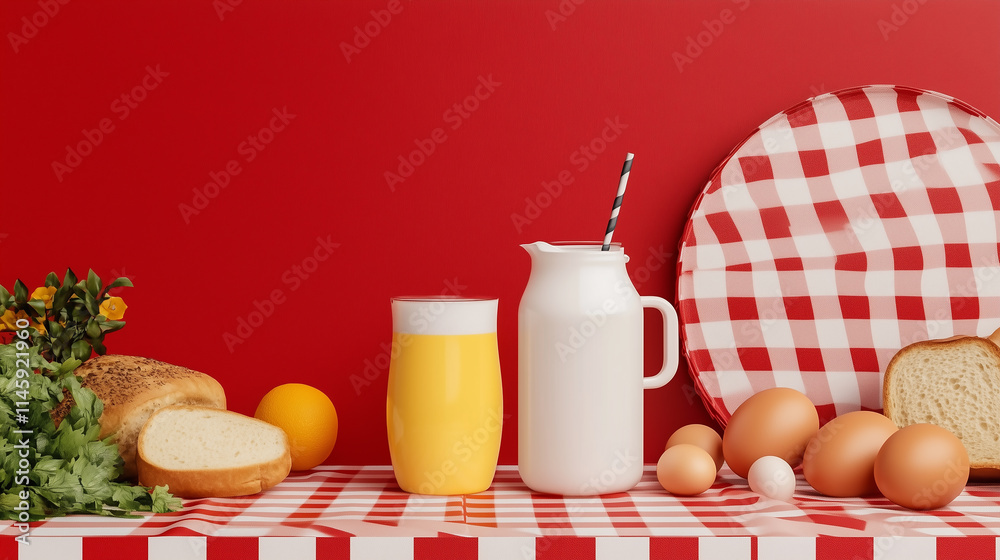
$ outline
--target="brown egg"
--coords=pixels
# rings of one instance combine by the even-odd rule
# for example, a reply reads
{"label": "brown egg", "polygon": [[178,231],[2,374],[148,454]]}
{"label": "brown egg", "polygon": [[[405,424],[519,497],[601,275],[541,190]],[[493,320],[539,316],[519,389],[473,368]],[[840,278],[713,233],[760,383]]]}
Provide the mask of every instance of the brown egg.
{"label": "brown egg", "polygon": [[710,488],[715,481],[717,472],[713,458],[704,450],[694,445],[682,443],[671,447],[664,451],[657,464],[657,478],[662,487],[669,492],[676,495],[689,496],[700,494]]}
{"label": "brown egg", "polygon": [[940,508],[948,504],[963,491],[969,476],[969,461],[967,453],[960,439],[946,429],[930,424],[913,424],[900,429],[886,440],[877,456],[874,467],[874,475],[879,490],[894,503],[907,508],[920,510]]}
{"label": "brown egg", "polygon": [[845,414],[835,418],[822,427],[810,441],[803,456],[803,473],[807,482],[821,494],[834,497],[857,497],[874,494],[879,491],[874,479],[874,466],[876,457],[882,445],[897,429],[896,425],[884,415],[866,411],[858,411]]}
{"label": "brown egg", "polygon": [[671,435],[666,444],[666,449],[678,444],[692,444],[708,452],[715,462],[717,472],[721,468],[724,462],[724,457],[722,443],[722,439],[716,431],[710,427],[702,424],[689,424],[678,429]]}
{"label": "brown egg", "polygon": [[794,467],[800,463],[807,444],[819,428],[818,414],[814,405],[804,394],[793,389],[777,387],[765,390],[752,396],[739,406],[733,414],[724,432],[723,445],[725,460],[736,474],[745,479],[751,465],[761,457],[770,455],[780,457]]}

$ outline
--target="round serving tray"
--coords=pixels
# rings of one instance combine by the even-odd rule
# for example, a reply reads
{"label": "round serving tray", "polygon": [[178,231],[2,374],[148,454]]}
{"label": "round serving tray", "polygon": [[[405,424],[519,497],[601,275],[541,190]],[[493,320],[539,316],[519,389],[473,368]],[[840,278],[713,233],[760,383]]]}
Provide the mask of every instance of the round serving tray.
{"label": "round serving tray", "polygon": [[822,421],[852,410],[880,410],[882,371],[899,348],[919,340],[962,334],[988,335],[1000,326],[1000,268],[998,226],[1000,195],[1000,125],[963,102],[941,94],[909,87],[878,85],[846,89],[812,98],[770,118],[720,163],[693,208],[683,234],[678,265],[677,297],[682,339],[694,382],[711,414],[724,426],[734,409],[753,393],[778,385],[803,391],[818,407]]}

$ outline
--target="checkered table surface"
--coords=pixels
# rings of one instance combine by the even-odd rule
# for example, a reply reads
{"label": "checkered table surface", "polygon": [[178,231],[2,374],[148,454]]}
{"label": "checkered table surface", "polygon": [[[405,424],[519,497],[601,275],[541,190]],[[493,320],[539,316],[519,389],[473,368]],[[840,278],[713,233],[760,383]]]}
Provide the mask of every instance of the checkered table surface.
{"label": "checkered table surface", "polygon": [[261,559],[365,559],[500,558],[604,559],[659,558],[733,560],[775,558],[906,558],[995,558],[1000,530],[1000,485],[971,486],[945,510],[912,513],[882,499],[831,499],[815,494],[799,476],[794,503],[775,502],[750,492],[743,481],[725,467],[713,488],[699,497],[675,498],[658,487],[654,466],[648,465],[641,482],[631,492],[586,498],[567,498],[533,493],[523,485],[514,466],[499,467],[493,486],[482,494],[448,497],[410,495],[398,489],[390,467],[326,467],[293,475],[267,493],[240,498],[187,500],[183,511],[128,520],[73,515],[31,525],[30,546],[17,546],[11,522],[3,522],[0,558],[76,560],[134,558],[182,560]]}
{"label": "checkered table surface", "polygon": [[822,422],[851,410],[881,410],[881,378],[890,359],[902,347],[916,341],[961,334],[987,336],[1000,326],[1000,125],[967,104],[942,94],[898,86],[864,86],[821,95],[782,112],[762,125],[718,166],[695,205],[682,238],[678,267],[677,298],[682,337],[694,381],[710,412],[724,426],[734,409],[752,394],[770,387],[783,386],[803,391],[816,404]]}

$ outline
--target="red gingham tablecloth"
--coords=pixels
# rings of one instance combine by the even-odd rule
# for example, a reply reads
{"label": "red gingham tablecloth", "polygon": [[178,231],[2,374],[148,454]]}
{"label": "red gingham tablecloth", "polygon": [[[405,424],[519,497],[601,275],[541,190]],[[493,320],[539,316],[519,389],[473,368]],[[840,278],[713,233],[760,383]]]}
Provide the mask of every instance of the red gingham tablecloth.
{"label": "red gingham tablecloth", "polygon": [[299,559],[416,559],[449,558],[654,559],[749,560],[773,558],[902,558],[906,560],[995,558],[1000,530],[1000,485],[969,486],[947,509],[919,513],[897,507],[885,499],[831,499],[816,494],[800,477],[793,503],[778,502],[751,493],[744,482],[725,467],[711,490],[697,497],[677,498],[662,490],[655,479],[655,466],[648,465],[642,481],[631,492],[586,498],[567,498],[533,493],[522,484],[515,467],[501,466],[489,491],[473,495],[441,497],[406,494],[397,487],[390,467],[325,467],[293,475],[268,492],[243,498],[186,500],[184,511],[125,520],[86,516],[65,517],[32,524],[28,547],[16,544],[12,524],[3,521],[0,558],[59,560],[138,558],[154,560]]}
{"label": "red gingham tablecloth", "polygon": [[881,409],[881,374],[896,351],[913,342],[958,334],[987,336],[1000,326],[1000,162],[1000,125],[967,104],[942,94],[898,86],[864,86],[825,94],[796,105],[765,122],[716,169],[693,209],[682,238],[678,267],[677,295],[681,332],[693,379],[710,412],[724,426],[732,412],[752,394],[777,385],[801,390],[816,404],[822,422],[849,411]]}

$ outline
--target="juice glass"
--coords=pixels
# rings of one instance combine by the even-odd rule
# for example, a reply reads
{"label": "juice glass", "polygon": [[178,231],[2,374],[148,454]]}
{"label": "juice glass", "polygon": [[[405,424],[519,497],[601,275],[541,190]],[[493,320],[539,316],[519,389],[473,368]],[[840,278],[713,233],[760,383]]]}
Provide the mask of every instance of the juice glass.
{"label": "juice glass", "polygon": [[397,483],[405,491],[422,494],[451,495],[481,492],[491,485],[497,464],[503,418],[501,381],[496,332],[497,299],[441,297],[401,297],[391,299],[393,330],[386,409],[389,449]]}

